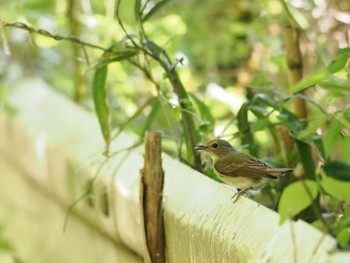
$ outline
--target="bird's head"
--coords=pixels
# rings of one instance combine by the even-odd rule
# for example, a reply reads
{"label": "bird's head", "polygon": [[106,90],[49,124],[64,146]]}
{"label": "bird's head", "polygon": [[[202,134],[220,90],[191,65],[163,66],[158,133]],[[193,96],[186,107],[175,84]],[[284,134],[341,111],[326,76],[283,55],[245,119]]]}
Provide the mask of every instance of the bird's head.
{"label": "bird's head", "polygon": [[204,145],[205,144],[198,145],[194,148],[197,150],[200,150],[205,151],[210,155],[214,162],[218,159],[223,157],[230,152],[235,151],[235,150],[230,143],[224,140],[220,139],[216,139],[214,140],[213,140]]}

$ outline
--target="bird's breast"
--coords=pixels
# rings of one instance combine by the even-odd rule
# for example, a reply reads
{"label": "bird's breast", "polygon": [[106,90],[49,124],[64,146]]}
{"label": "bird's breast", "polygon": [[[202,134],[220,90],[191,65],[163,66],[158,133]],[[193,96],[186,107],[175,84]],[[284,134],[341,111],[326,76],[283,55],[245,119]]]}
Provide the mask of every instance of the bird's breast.
{"label": "bird's breast", "polygon": [[260,179],[238,176],[239,177],[227,176],[216,173],[221,178],[223,182],[236,188],[243,190],[253,188],[251,189],[258,188],[259,188],[268,182],[270,180],[267,178],[258,178]]}

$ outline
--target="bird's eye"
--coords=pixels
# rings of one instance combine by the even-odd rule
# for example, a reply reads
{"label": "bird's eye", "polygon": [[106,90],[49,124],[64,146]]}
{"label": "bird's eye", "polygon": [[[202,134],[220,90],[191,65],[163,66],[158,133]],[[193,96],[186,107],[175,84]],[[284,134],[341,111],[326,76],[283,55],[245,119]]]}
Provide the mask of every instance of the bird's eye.
{"label": "bird's eye", "polygon": [[218,144],[217,143],[213,143],[211,146],[213,147],[211,148],[217,148],[218,146]]}

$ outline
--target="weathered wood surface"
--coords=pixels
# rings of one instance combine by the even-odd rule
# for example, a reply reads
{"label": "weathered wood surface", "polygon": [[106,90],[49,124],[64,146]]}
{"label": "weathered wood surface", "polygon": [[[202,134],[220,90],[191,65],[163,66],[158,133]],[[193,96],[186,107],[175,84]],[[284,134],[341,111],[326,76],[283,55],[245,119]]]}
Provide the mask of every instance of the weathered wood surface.
{"label": "weathered wood surface", "polygon": [[161,145],[161,133],[157,132],[147,132],[145,139],[144,166],[141,172],[141,189],[140,193],[141,199],[141,203],[143,210],[143,217],[145,229],[145,234],[148,253],[145,258],[147,259],[146,262],[159,263],[166,263],[165,252],[165,238],[164,231],[163,208],[163,197],[164,177],[164,173],[162,165],[161,152],[162,152]]}
{"label": "weathered wood surface", "polygon": [[[14,243],[18,254],[26,258],[26,262],[60,262],[142,262],[141,256],[145,253],[145,239],[139,194],[140,184],[140,170],[143,166],[143,146],[119,154],[107,162],[99,175],[94,188],[95,194],[79,203],[69,221],[67,231],[63,233],[62,228],[67,207],[81,195],[87,182],[95,173],[102,160],[101,153],[104,147],[96,118],[58,95],[53,93],[40,82],[34,82],[30,85],[19,89],[11,101],[12,105],[18,108],[17,121],[0,114],[0,225],[6,225],[6,233]],[[303,222],[287,223],[279,227],[277,214],[251,200],[242,198],[232,205],[230,190],[194,171],[190,168],[163,154],[162,162],[165,174],[164,196],[163,198],[166,240],[166,254],[168,262],[182,263],[191,262],[207,263],[238,262],[350,262],[349,253],[336,252],[334,239],[319,232]],[[131,137],[122,135],[112,143],[112,150],[130,147],[136,141]],[[106,205],[108,199],[108,217],[101,207]]]}

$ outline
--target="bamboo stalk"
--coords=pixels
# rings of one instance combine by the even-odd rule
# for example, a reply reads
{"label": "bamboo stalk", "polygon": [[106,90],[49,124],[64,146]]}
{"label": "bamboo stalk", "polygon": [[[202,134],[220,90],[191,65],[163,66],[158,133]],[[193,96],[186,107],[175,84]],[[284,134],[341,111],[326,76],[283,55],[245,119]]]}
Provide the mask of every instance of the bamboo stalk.
{"label": "bamboo stalk", "polygon": [[[87,93],[87,89],[84,77],[84,72],[82,64],[78,60],[81,55],[82,50],[81,46],[77,45],[72,42],[72,53],[74,64],[74,81],[75,101],[80,104],[82,103],[84,98],[85,98]],[[81,9],[80,4],[77,0],[70,0],[68,6],[67,12],[69,21],[71,36],[79,36],[81,32],[81,25],[77,18],[77,12]]]}
{"label": "bamboo stalk", "polygon": [[148,251],[148,255],[145,256],[145,261],[155,263],[166,263],[165,252],[165,236],[162,205],[162,201],[164,180],[164,173],[162,168],[161,149],[161,133],[157,132],[147,132],[145,139],[144,167],[141,171],[141,200],[143,211],[144,222],[146,241]]}
{"label": "bamboo stalk", "polygon": [[[284,28],[284,40],[286,52],[287,61],[289,72],[289,81],[290,85],[294,85],[302,79],[303,75],[303,63],[302,56],[299,45],[299,38],[300,34],[297,28],[293,27],[289,25]],[[315,166],[310,145],[306,144],[306,143],[296,139],[295,141],[297,146],[298,151],[303,165],[305,177],[309,179],[315,178]],[[308,115],[306,101],[299,97],[294,97],[294,112],[303,122],[307,122]]]}
{"label": "bamboo stalk", "polygon": [[[293,85],[300,81],[303,76],[303,64],[302,55],[299,46],[299,38],[300,34],[297,28],[293,27],[289,25],[284,28],[284,41],[286,52],[287,62],[289,70],[289,84]],[[297,116],[304,121],[308,120],[307,119],[307,108],[305,100],[296,96],[294,99],[294,111]]]}

